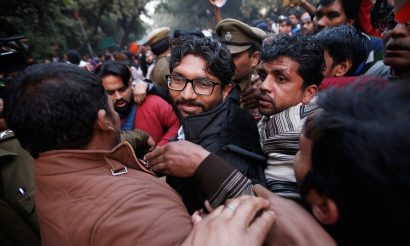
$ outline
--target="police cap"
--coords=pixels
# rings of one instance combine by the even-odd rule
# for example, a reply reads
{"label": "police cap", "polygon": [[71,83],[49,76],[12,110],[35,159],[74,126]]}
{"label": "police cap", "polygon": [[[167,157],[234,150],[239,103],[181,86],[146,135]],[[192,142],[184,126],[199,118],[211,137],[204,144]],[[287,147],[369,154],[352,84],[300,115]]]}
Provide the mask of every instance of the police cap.
{"label": "police cap", "polygon": [[238,20],[230,18],[228,18],[219,22],[216,27],[216,34],[220,37],[221,41],[227,45],[231,53],[232,54],[239,53],[244,51],[250,48],[254,43],[261,44],[266,35],[264,31],[258,28],[250,26]]}
{"label": "police cap", "polygon": [[168,27],[161,27],[156,29],[155,29],[150,33],[149,34],[147,40],[144,45],[149,45],[151,46],[158,42],[163,40],[167,38],[169,38],[170,30],[170,28]]}

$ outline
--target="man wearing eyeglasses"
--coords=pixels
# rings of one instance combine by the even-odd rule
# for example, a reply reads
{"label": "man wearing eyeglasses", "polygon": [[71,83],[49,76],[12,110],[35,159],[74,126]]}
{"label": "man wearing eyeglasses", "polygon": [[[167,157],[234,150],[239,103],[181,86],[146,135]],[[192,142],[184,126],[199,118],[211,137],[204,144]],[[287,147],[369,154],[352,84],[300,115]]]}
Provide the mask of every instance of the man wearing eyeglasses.
{"label": "man wearing eyeglasses", "polygon": [[[194,175],[203,171],[207,168],[198,164],[193,165],[194,159],[189,165],[181,167],[181,162],[171,166],[167,160],[174,158],[173,156],[159,155],[148,160],[150,166],[154,171],[168,174],[167,182],[182,195],[184,202],[190,213],[202,208],[205,200],[209,200],[210,204],[214,207],[226,199],[251,192],[251,183],[265,184],[264,171],[265,160],[260,147],[257,128],[251,116],[245,111],[241,109],[228,94],[232,87],[231,82],[235,67],[228,49],[224,44],[210,38],[191,36],[186,36],[172,40],[171,49],[170,69],[171,74],[166,77],[168,86],[174,109],[181,121],[181,127],[178,133],[178,140],[185,140],[199,145],[227,161],[230,165],[250,179],[238,178],[243,176],[236,172],[228,174],[228,183],[232,182],[231,188],[218,193],[213,197],[207,197],[205,191],[208,187],[202,187]],[[213,163],[207,175],[219,175],[226,173],[222,166]],[[205,184],[210,187],[216,184]],[[160,150],[153,153],[160,153]]]}
{"label": "man wearing eyeglasses", "polygon": [[370,68],[366,75],[380,76],[390,80],[410,78],[410,15],[408,14],[410,10],[410,1],[395,1],[394,6],[394,14],[393,12],[384,19],[379,22],[379,29],[383,32],[384,52],[383,61],[378,62],[374,66]]}

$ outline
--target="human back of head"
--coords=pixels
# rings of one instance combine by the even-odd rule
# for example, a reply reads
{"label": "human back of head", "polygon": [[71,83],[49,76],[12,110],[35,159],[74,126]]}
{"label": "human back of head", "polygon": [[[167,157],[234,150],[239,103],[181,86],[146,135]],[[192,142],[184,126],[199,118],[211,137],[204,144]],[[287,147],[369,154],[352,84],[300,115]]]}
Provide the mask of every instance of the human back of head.
{"label": "human back of head", "polygon": [[323,30],[316,34],[315,37],[322,46],[325,52],[326,52],[330,55],[332,62],[329,66],[324,69],[329,72],[323,75],[326,77],[335,76],[351,76],[355,74],[361,64],[365,64],[369,51],[370,44],[368,39],[355,28],[347,25],[343,25],[336,27],[331,27]]}
{"label": "human back of head", "polygon": [[207,72],[220,79],[222,87],[230,83],[236,67],[232,61],[230,52],[225,45],[214,39],[206,37],[199,37],[191,35],[187,35],[173,40],[171,44],[171,49],[170,68],[171,74],[175,67],[179,65],[182,59],[187,55],[191,55],[202,58],[206,63]]}
{"label": "human back of head", "polygon": [[299,35],[292,36],[286,35],[279,35],[277,38],[264,44],[261,51],[261,59],[263,63],[273,61],[282,57],[287,57],[295,61],[299,64],[298,72],[303,80],[303,89],[311,85],[315,85],[319,86],[323,78],[321,71],[323,63],[322,49],[317,41],[314,37]]}
{"label": "human back of head", "polygon": [[[313,212],[320,221],[333,226],[333,232],[336,240],[341,244],[350,244],[354,242],[365,242],[369,244],[398,244],[408,239],[408,232],[410,225],[409,201],[408,196],[410,192],[410,134],[410,123],[410,84],[406,81],[386,85],[382,82],[375,81],[371,84],[341,89],[332,89],[319,97],[319,105],[323,110],[314,118],[312,126],[307,137],[312,140],[312,166],[301,186],[303,192],[313,206]],[[337,216],[329,211],[334,211],[334,206],[326,206],[322,204],[331,204],[329,200],[336,205]],[[313,189],[318,196],[312,196]],[[319,199],[321,204],[317,206]],[[330,209],[320,209],[326,207]]]}
{"label": "human back of head", "polygon": [[79,65],[81,61],[81,56],[78,51],[74,50],[68,50],[67,53],[67,60],[72,64]]}
{"label": "human back of head", "polygon": [[111,116],[105,91],[101,84],[100,79],[89,72],[74,65],[59,63],[44,64],[30,66],[11,84],[5,99],[5,115],[6,121],[24,147],[35,157],[42,152],[50,150],[67,149],[82,149],[89,143],[93,134],[93,127],[99,110],[103,109]]}

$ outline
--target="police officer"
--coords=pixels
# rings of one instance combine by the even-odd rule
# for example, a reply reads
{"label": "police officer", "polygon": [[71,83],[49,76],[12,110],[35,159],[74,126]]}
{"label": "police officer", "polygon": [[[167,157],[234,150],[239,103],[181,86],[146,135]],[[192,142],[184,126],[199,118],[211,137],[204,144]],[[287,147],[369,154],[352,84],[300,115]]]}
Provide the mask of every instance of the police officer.
{"label": "police officer", "polygon": [[170,75],[169,66],[170,52],[169,48],[170,36],[169,37],[170,31],[170,27],[162,27],[154,30],[149,34],[147,40],[145,44],[151,46],[151,50],[156,56],[156,61],[149,78],[154,84],[157,84],[167,88],[167,84],[166,82],[165,75]]}
{"label": "police officer", "polygon": [[260,60],[260,53],[259,51],[263,40],[266,36],[266,33],[262,30],[258,28],[250,26],[236,19],[227,18],[219,22],[216,27],[216,34],[220,37],[221,41],[227,45],[232,55],[236,68],[235,73],[233,78],[233,82],[238,85],[240,93],[250,86],[252,76],[256,74],[255,70]]}

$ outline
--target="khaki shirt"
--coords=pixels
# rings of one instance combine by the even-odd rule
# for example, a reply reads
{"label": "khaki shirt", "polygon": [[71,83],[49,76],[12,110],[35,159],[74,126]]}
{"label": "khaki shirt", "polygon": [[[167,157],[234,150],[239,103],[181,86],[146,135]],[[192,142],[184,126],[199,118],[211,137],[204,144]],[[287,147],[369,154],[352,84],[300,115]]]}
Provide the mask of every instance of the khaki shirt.
{"label": "khaki shirt", "polygon": [[165,76],[170,74],[169,63],[170,55],[169,53],[165,53],[158,56],[155,64],[150,75],[150,80],[155,84],[168,88]]}

